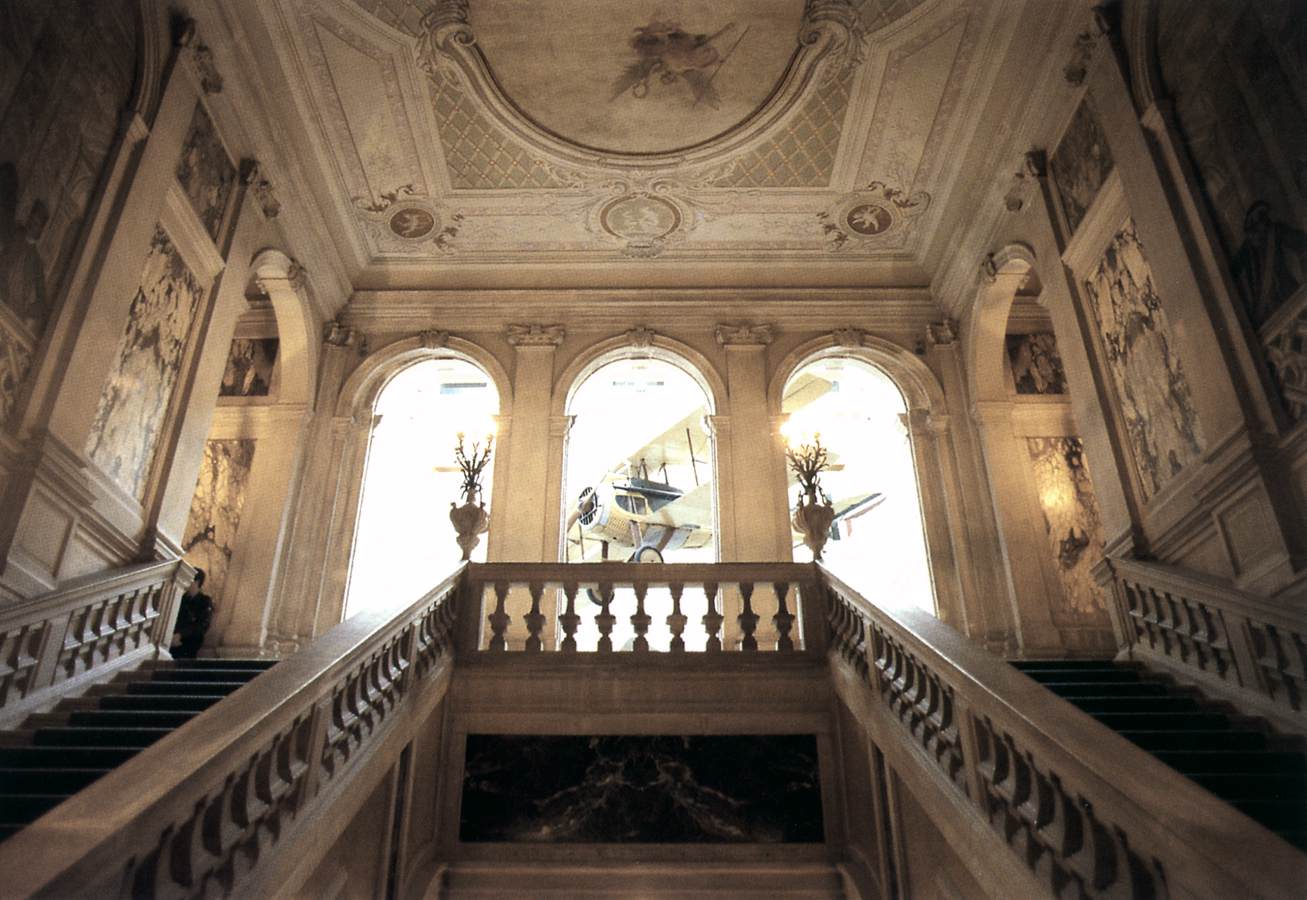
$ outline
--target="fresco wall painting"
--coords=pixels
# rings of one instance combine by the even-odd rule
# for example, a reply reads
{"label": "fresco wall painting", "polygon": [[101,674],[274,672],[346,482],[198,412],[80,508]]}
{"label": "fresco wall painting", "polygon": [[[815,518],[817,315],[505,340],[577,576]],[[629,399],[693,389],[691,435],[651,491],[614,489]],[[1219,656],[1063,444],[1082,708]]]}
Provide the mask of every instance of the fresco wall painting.
{"label": "fresco wall painting", "polygon": [[544,843],[815,843],[824,840],[816,738],[812,735],[606,736],[467,735],[459,840],[466,842],[501,841]]}
{"label": "fresco wall painting", "polygon": [[1118,395],[1127,438],[1145,497],[1150,497],[1203,452],[1204,440],[1188,382],[1176,351],[1167,315],[1155,290],[1151,272],[1132,219],[1126,220],[1085,282],[1086,293],[1101,344],[1104,362]]}
{"label": "fresco wall painting", "polygon": [[162,227],[156,226],[137,292],[109,376],[105,384],[86,447],[88,457],[130,495],[144,502],[155,454],[162,435],[194,323],[205,292]]}
{"label": "fresco wall painting", "polygon": [[1049,331],[1021,334],[1007,334],[1006,339],[1006,348],[1015,391],[1019,395],[1059,395],[1067,393],[1065,369],[1057,347],[1055,336]]}
{"label": "fresco wall painting", "polygon": [[1050,160],[1050,168],[1071,232],[1076,231],[1113,168],[1113,158],[1105,136],[1087,96],[1076,111],[1060,143]]}
{"label": "fresco wall painting", "polygon": [[8,348],[0,353],[0,424],[8,417],[16,389],[4,385],[23,381],[77,248],[78,236],[113,144],[123,110],[129,102],[135,75],[137,4],[128,0],[105,0],[91,4],[69,0],[0,4],[0,302],[23,326],[5,328],[0,340]]}
{"label": "fresco wall painting", "polygon": [[246,496],[256,443],[253,439],[208,440],[183,540],[184,559],[190,564],[206,571],[205,591],[220,602],[227,579]]}
{"label": "fresco wall painting", "polygon": [[1027,437],[1027,447],[1050,548],[1065,596],[1053,605],[1054,620],[1059,624],[1080,623],[1105,616],[1106,600],[1091,571],[1093,565],[1104,556],[1104,538],[1099,510],[1085,463],[1082,440],[1075,437]]}
{"label": "fresco wall painting", "polygon": [[236,182],[237,171],[229,159],[212,121],[201,102],[197,102],[175,174],[196,214],[211,237],[217,242],[225,211]]}
{"label": "fresco wall painting", "polygon": [[219,397],[268,397],[271,391],[279,346],[279,338],[258,338],[254,339],[238,338],[233,340],[219,390]]}

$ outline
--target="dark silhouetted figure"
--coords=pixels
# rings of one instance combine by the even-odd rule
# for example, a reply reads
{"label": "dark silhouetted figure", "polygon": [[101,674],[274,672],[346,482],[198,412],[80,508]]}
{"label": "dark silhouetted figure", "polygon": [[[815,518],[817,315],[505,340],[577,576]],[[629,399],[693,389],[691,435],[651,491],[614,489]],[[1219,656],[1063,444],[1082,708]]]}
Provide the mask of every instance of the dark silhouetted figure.
{"label": "dark silhouetted figure", "polygon": [[186,590],[181,600],[174,632],[180,639],[180,645],[172,650],[173,657],[179,659],[192,659],[196,658],[212,619],[213,599],[201,590],[206,576],[203,569],[196,569],[193,582]]}

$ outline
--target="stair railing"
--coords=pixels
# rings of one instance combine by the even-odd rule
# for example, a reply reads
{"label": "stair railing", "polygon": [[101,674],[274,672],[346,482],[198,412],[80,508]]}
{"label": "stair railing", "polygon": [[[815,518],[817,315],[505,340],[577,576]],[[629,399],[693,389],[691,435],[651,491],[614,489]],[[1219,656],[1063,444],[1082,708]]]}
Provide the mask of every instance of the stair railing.
{"label": "stair railing", "polygon": [[0,608],[0,727],[10,726],[63,695],[168,648],[177,614],[178,599],[194,571],[180,559],[142,564],[82,578],[32,600]]}
{"label": "stair railing", "polygon": [[0,872],[5,873],[4,896],[111,897],[256,896],[250,870],[344,791],[406,714],[438,700],[439,673],[447,672],[451,653],[455,595],[466,568],[462,564],[430,592],[406,608],[356,615],[64,802],[0,846]]}
{"label": "stair railing", "polygon": [[1216,689],[1240,705],[1252,707],[1299,731],[1307,731],[1307,617],[1204,575],[1155,562],[1108,557],[1106,561],[1113,575],[1114,599],[1130,653],[1178,670]]}
{"label": "stair railing", "polygon": [[830,657],[869,689],[877,715],[900,736],[940,789],[956,801],[950,808],[970,809],[978,827],[990,827],[1052,895],[1132,898],[1299,897],[1305,860],[1297,849],[1076,708],[1051,696],[1044,688],[923,611],[879,609],[823,567],[822,575],[829,592]]}

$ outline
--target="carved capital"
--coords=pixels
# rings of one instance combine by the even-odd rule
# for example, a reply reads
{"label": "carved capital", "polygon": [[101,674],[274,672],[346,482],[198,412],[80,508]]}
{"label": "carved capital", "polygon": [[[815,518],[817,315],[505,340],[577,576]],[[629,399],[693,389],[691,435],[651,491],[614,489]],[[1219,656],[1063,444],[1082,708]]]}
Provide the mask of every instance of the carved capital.
{"label": "carved capital", "polygon": [[957,339],[957,325],[954,319],[945,319],[939,322],[927,325],[925,341],[928,347],[953,345]]}
{"label": "carved capital", "polygon": [[656,335],[654,331],[643,326],[640,326],[627,331],[624,336],[627,344],[635,348],[646,349],[652,346]]}
{"label": "carved capital", "polygon": [[715,334],[718,344],[724,346],[765,346],[771,343],[774,336],[774,326],[767,324],[756,325],[750,324],[718,324],[715,329]]}
{"label": "carved capital", "polygon": [[1031,177],[1044,178],[1047,174],[1047,155],[1045,150],[1041,148],[1033,148],[1024,154],[1023,161],[1025,173]]}
{"label": "carved capital", "polygon": [[997,282],[998,266],[994,254],[990,253],[985,256],[980,265],[980,272],[981,276],[986,282],[992,284]]}
{"label": "carved capital", "polygon": [[281,205],[274,192],[271,184],[264,174],[261,166],[257,160],[252,158],[241,159],[240,172],[242,181],[254,194],[265,217],[269,219],[276,218],[280,211]]}
{"label": "carved capital", "polygon": [[832,333],[832,337],[837,347],[850,349],[862,347],[864,343],[864,333],[861,329],[854,327],[835,329]]}
{"label": "carved capital", "polygon": [[358,336],[355,330],[343,324],[339,315],[334,320],[327,322],[324,327],[323,341],[326,346],[345,348],[356,345],[358,341]]}
{"label": "carved capital", "polygon": [[562,342],[565,335],[565,327],[559,324],[552,325],[526,324],[511,324],[506,327],[506,340],[513,347],[542,347],[557,348]]}
{"label": "carved capital", "polygon": [[419,333],[418,337],[423,348],[431,350],[443,349],[448,346],[450,335],[448,331],[433,329],[429,329]]}

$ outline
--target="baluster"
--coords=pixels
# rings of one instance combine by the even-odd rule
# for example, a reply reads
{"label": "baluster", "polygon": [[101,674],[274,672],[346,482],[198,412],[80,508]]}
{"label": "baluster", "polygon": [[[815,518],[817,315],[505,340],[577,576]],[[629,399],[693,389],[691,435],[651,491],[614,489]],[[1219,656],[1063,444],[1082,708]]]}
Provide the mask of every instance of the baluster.
{"label": "baluster", "polygon": [[688,617],[682,614],[681,605],[681,600],[684,584],[679,582],[668,584],[673,604],[672,612],[666,619],[671,635],[670,652],[685,652],[685,645],[683,635],[685,627],[688,622]]}
{"label": "baluster", "polygon": [[505,603],[509,588],[509,583],[500,581],[493,584],[496,601],[495,609],[487,618],[492,630],[492,637],[488,648],[492,651],[506,651],[507,647],[505,635],[509,621],[509,617],[505,610]]}
{"label": "baluster", "polygon": [[633,645],[633,652],[648,652],[650,648],[646,635],[652,621],[645,609],[645,599],[648,587],[648,582],[638,581],[633,585],[636,597],[636,612],[630,618],[635,634]]}
{"label": "baluster", "polygon": [[613,646],[611,635],[616,622],[616,616],[611,614],[610,609],[614,592],[612,584],[601,584],[598,587],[600,598],[600,612],[595,617],[595,621],[600,634],[597,648],[598,652],[613,652]]}
{"label": "baluster", "polygon": [[791,585],[785,582],[776,582],[773,586],[776,595],[778,606],[778,611],[772,618],[777,633],[776,650],[782,652],[788,652],[794,650],[794,644],[790,634],[795,617],[789,611],[787,605],[787,596]]}
{"label": "baluster", "polygon": [[566,599],[565,612],[558,618],[565,636],[560,647],[563,652],[577,652],[576,632],[579,626],[580,617],[575,610],[575,602],[578,589],[578,584],[574,582],[565,582],[562,587]]}
{"label": "baluster", "polygon": [[718,590],[718,585],[714,583],[704,583],[703,588],[707,602],[707,612],[702,618],[702,622],[708,635],[705,650],[709,652],[719,652],[723,649],[720,637],[720,630],[725,618],[716,610],[716,598]]}
{"label": "baluster", "polygon": [[754,586],[752,582],[740,582],[738,586],[743,602],[742,611],[737,618],[742,634],[741,649],[745,651],[757,651],[758,645],[755,634],[759,617],[753,610],[751,604],[751,597]]}
{"label": "baluster", "polygon": [[544,583],[537,581],[531,581],[528,586],[532,602],[530,612],[526,614],[525,619],[528,631],[528,635],[525,645],[525,650],[529,652],[540,652],[543,647],[541,637],[545,619],[540,610],[541,598],[544,588]]}

